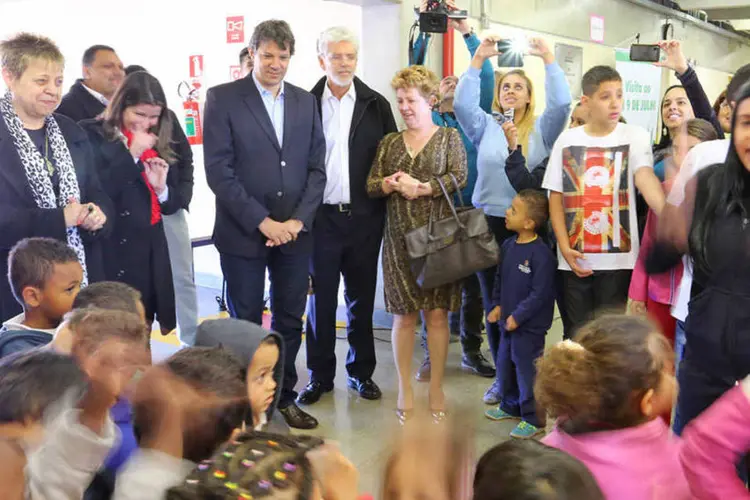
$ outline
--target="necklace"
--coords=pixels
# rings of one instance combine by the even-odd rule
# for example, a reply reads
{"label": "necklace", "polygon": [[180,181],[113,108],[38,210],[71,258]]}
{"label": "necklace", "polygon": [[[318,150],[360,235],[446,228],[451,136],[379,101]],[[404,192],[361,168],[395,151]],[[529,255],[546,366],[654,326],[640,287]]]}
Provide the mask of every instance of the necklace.
{"label": "necklace", "polygon": [[53,163],[49,158],[49,140],[47,132],[45,128],[45,139],[44,156],[45,164],[49,177],[53,177],[55,171],[55,167]]}

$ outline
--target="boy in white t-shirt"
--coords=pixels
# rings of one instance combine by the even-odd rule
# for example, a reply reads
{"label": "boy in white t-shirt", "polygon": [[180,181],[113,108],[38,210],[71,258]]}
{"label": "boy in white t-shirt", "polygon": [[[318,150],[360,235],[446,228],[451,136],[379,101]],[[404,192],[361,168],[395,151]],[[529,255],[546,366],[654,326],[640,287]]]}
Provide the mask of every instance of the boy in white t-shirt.
{"label": "boy in white t-shirt", "polygon": [[564,271],[565,304],[573,332],[600,310],[619,308],[624,313],[631,273],[637,258],[639,246],[635,201],[635,187],[640,190],[649,206],[658,214],[664,205],[664,196],[660,183],[654,173],[650,138],[646,130],[636,126],[619,123],[623,102],[622,79],[615,69],[607,66],[597,66],[586,72],[582,80],[583,94],[581,102],[589,110],[589,120],[584,126],[566,130],[559,137],[552,151],[542,186],[550,191],[550,217],[558,244],[559,269]]}

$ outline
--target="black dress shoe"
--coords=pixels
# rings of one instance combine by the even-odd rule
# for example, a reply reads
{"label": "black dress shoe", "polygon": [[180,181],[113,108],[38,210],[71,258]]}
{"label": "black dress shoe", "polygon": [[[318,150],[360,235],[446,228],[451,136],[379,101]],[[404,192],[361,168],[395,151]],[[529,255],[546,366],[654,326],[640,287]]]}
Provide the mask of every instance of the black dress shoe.
{"label": "black dress shoe", "polygon": [[325,386],[320,382],[312,381],[300,392],[297,398],[297,403],[304,405],[311,405],[319,401],[322,395],[333,390],[333,385]]}
{"label": "black dress shoe", "polygon": [[496,372],[494,367],[489,362],[480,352],[465,353],[462,358],[462,367],[471,371],[480,376],[488,378],[495,377]]}
{"label": "black dress shoe", "polygon": [[348,387],[357,391],[360,396],[361,397],[368,400],[379,400],[382,396],[381,390],[379,388],[372,379],[362,380],[352,377],[348,377]]}
{"label": "black dress shoe", "polygon": [[319,425],[317,419],[300,409],[296,404],[293,403],[284,408],[279,408],[279,411],[282,415],[290,427],[298,429],[303,429],[307,430],[316,428]]}

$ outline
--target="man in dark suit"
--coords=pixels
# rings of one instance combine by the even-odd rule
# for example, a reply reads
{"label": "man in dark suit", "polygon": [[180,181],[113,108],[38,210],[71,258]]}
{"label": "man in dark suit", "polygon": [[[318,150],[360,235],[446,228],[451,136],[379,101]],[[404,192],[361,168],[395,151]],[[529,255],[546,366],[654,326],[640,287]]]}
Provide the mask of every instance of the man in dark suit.
{"label": "man in dark suit", "polygon": [[335,27],[322,32],[318,42],[319,63],[326,74],[311,91],[320,102],[324,133],[326,138],[326,187],[322,204],[316,216],[312,259],[310,265],[313,293],[309,298],[306,333],[307,359],[311,381],[299,395],[298,403],[312,404],[318,401],[323,393],[332,391],[336,368],[336,317],[340,279],[343,274],[348,319],[347,336],[350,348],[347,358],[348,386],[365,399],[374,400],[381,398],[381,391],[372,379],[376,364],[372,321],[376,289],[378,260],[383,233],[385,210],[383,200],[371,200],[365,191],[366,182],[379,142],[386,134],[398,131],[390,105],[384,97],[355,77],[359,44],[356,35],[346,28]]}
{"label": "man in dark suit", "polygon": [[95,118],[103,112],[106,106],[125,77],[123,64],[115,52],[111,47],[103,45],[94,45],[85,51],[82,59],[83,69],[83,78],[76,81],[69,91],[62,99],[61,103],[56,112],[72,119],[77,122],[87,119]]}
{"label": "man in dark suit", "polygon": [[204,150],[207,182],[216,195],[215,244],[220,253],[222,269],[227,283],[228,306],[232,316],[260,324],[262,320],[266,268],[269,272],[272,321],[272,328],[284,337],[285,350],[279,362],[284,362],[284,377],[279,409],[291,427],[307,429],[316,427],[319,422],[296,406],[294,387],[297,381],[295,362],[302,338],[302,320],[308,288],[308,264],[312,249],[312,225],[325,188],[325,144],[317,102],[311,94],[284,81],[290,59],[294,52],[294,37],[286,21],[270,20],[256,26],[249,45],[254,64],[250,77],[212,88],[207,94],[205,109]]}

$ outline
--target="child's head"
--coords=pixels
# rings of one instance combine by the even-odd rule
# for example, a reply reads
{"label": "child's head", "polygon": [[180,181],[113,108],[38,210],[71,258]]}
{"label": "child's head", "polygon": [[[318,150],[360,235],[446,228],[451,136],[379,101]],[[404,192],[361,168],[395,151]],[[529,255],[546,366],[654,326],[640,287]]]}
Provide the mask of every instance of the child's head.
{"label": "child's head", "polygon": [[582,102],[578,102],[573,109],[570,117],[569,128],[576,128],[585,125],[588,120],[588,111],[587,107],[582,105]]}
{"label": "child's head", "polygon": [[50,238],[28,238],[18,242],[10,252],[8,260],[8,277],[12,292],[27,314],[33,311],[51,324],[58,324],[64,315],[71,310],[73,301],[80,289],[83,278],[83,270],[75,252],[63,242]]}
{"label": "child's head", "polygon": [[[246,369],[233,354],[221,347],[188,347],[177,352],[156,368],[165,369],[169,374],[196,391],[217,400],[226,402],[209,410],[181,407],[183,425],[183,458],[197,463],[210,457],[216,448],[230,437],[234,429],[240,427],[248,410],[245,380]],[[133,404],[134,414],[134,429],[136,437],[140,440],[144,437],[150,438],[159,432],[158,426],[161,418],[161,408],[149,401],[136,399]]]}
{"label": "child's head", "polygon": [[108,310],[115,310],[129,312],[138,315],[145,322],[145,310],[141,298],[140,292],[131,286],[120,282],[105,281],[92,284],[81,290],[73,302],[72,309],[80,309],[92,307]]}
{"label": "child's head", "polygon": [[254,421],[258,419],[260,415],[266,413],[276,399],[278,382],[275,377],[275,368],[279,361],[280,351],[277,338],[270,336],[265,338],[256,351],[247,369],[247,390],[250,403],[254,416]]}
{"label": "child's head", "polygon": [[507,229],[516,232],[537,232],[546,222],[548,215],[548,200],[546,194],[542,191],[534,189],[525,189],[518,193],[512,201],[511,205],[506,211],[506,215],[505,222]]}
{"label": "child's head", "polygon": [[621,76],[615,69],[609,66],[595,66],[585,73],[582,80],[583,95],[581,101],[586,107],[589,113],[587,123],[595,124],[600,127],[614,127],[618,122],[622,111],[623,101],[623,88]]}
{"label": "child's head", "polygon": [[69,390],[82,395],[86,387],[85,376],[71,357],[42,349],[36,349],[7,357],[0,361],[0,425],[19,424],[27,428],[32,436],[40,431],[46,414],[54,407]]}
{"label": "child's head", "polygon": [[668,342],[655,325],[643,317],[612,314],[600,317],[581,328],[573,341],[564,341],[551,348],[537,362],[535,393],[537,401],[552,417],[558,418],[564,430],[570,433],[580,433],[598,430],[611,430],[635,426],[667,413],[671,408],[676,391],[673,354]]}
{"label": "child's head", "polygon": [[473,500],[604,500],[604,496],[591,473],[584,464],[561,450],[549,447],[534,440],[515,440],[511,439],[489,450],[482,456],[477,464],[474,479]]}
{"label": "child's head", "polygon": [[232,352],[246,368],[247,394],[253,411],[251,426],[256,427],[262,419],[262,415],[274,409],[278,399],[283,373],[283,340],[279,335],[264,329],[260,326],[247,321],[230,318],[205,321],[199,325],[196,335],[196,346],[214,347],[220,346]]}
{"label": "child's head", "polygon": [[66,319],[68,327],[72,334],[71,355],[80,360],[86,358],[108,343],[115,342],[134,347],[141,347],[136,351],[145,359],[147,355],[145,344],[148,337],[148,330],[140,317],[133,313],[117,310],[108,310],[96,308],[75,309]]}
{"label": "child's head", "polygon": [[698,118],[694,118],[687,121],[672,142],[672,159],[673,163],[678,169],[682,166],[684,158],[691,149],[696,145],[702,142],[716,140],[718,137],[716,130],[711,123],[703,119]]}
{"label": "child's head", "polygon": [[309,500],[313,498],[315,476],[312,465],[307,456],[307,452],[322,445],[323,441],[317,438],[305,436],[289,436],[270,434],[262,432],[240,434],[221,446],[210,459],[204,461],[188,475],[183,485],[170,489],[165,496],[167,500],[178,500],[213,498],[259,498],[299,500]]}

